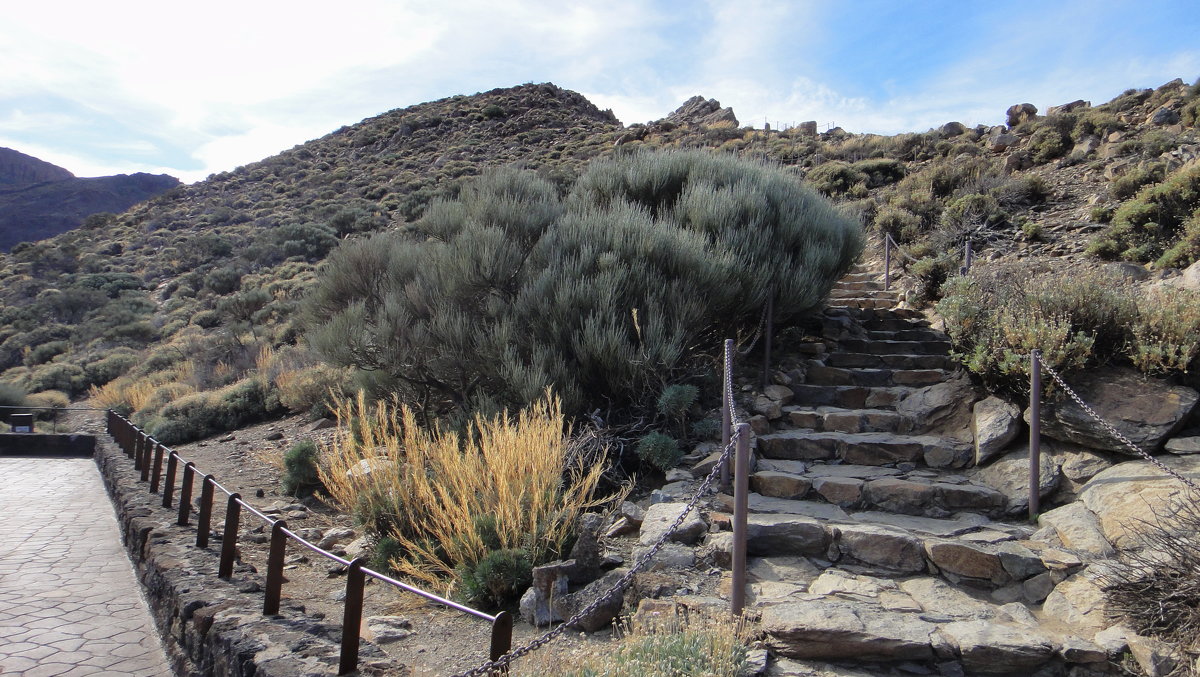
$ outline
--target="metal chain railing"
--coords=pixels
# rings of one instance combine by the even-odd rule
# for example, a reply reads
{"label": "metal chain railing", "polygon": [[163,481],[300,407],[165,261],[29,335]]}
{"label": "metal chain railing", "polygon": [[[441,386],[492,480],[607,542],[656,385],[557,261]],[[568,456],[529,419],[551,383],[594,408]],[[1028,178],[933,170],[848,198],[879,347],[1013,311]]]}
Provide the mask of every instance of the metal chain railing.
{"label": "metal chain railing", "polygon": [[[559,637],[578,622],[591,614],[617,594],[622,592],[632,581],[635,575],[660,551],[682,524],[720,475],[722,469],[731,457],[741,433],[741,422],[737,421],[731,387],[726,388],[726,405],[735,423],[730,441],[725,446],[720,457],[679,515],[671,525],[648,550],[642,553],[621,578],[591,603],[556,627],[530,642],[505,654],[498,659],[486,662],[465,672],[456,673],[451,677],[478,677],[506,669],[513,661],[541,648]],[[727,353],[724,366],[724,377],[727,383],[732,384],[732,355]]]}
{"label": "metal chain railing", "polygon": [[[1064,380],[1058,372],[1044,362],[1040,362],[1041,366],[1054,380],[1077,404],[1106,431],[1114,438],[1159,469],[1183,483],[1194,491],[1200,493],[1200,487],[1189,478],[1172,469],[1135,444],[1110,423],[1105,420],[1076,393]],[[1041,393],[1030,393],[1034,397],[1038,397]]]}
{"label": "metal chain railing", "polygon": [[766,304],[764,304],[760,317],[760,321],[754,335],[751,339],[749,345],[743,349],[738,349],[739,354],[744,355],[748,355],[752,351],[763,334],[763,331],[766,324],[768,309]]}

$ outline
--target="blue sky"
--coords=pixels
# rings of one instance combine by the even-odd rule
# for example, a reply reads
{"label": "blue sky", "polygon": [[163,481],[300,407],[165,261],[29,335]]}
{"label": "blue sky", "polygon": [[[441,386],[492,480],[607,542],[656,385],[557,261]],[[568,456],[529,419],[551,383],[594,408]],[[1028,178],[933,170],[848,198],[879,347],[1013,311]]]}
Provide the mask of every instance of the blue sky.
{"label": "blue sky", "polygon": [[1200,2],[1048,1],[963,2],[866,0],[773,2],[632,0],[359,0],[351,3],[257,0],[210,0],[200,3],[125,0],[5,4],[0,13],[0,143],[87,176],[142,171],[170,173],[190,182],[268,156],[372,115],[433,99],[546,80],[581,93],[628,124],[661,118],[691,96],[699,93],[733,107],[743,125],[788,124],[811,120],[857,132],[921,131],[951,120],[999,125],[1009,104],[1029,101],[1042,109],[1079,98],[1102,104],[1129,87],[1155,87],[1178,76],[1191,83],[1200,77]]}

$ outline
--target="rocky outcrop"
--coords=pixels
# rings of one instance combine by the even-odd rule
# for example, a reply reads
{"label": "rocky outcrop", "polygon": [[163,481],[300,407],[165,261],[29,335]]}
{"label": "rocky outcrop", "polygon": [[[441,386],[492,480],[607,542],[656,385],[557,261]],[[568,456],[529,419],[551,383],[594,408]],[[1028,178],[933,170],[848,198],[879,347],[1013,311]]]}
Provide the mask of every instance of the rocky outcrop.
{"label": "rocky outcrop", "polygon": [[1009,107],[1006,112],[1006,123],[1010,128],[1014,128],[1028,121],[1035,119],[1038,111],[1037,107],[1030,103],[1021,103]]}
{"label": "rocky outcrop", "polygon": [[665,118],[665,121],[676,124],[708,125],[720,122],[731,123],[735,126],[739,125],[738,121],[731,107],[724,107],[715,99],[706,99],[702,96],[698,95],[692,97]]}

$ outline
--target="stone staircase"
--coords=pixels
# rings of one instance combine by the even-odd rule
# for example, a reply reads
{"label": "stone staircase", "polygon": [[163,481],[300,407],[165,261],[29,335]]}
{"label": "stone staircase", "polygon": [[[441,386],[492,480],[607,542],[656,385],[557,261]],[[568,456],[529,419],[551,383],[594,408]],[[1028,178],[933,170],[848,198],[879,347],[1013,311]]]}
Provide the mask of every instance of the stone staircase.
{"label": "stone staircase", "polygon": [[[972,475],[973,443],[933,428],[922,409],[908,404],[956,377],[948,340],[916,311],[897,308],[898,294],[884,291],[876,275],[860,269],[844,278],[831,294],[824,327],[827,347],[814,350],[803,371],[803,381],[768,387],[754,407],[757,465],[751,477],[749,536],[749,602],[762,619],[777,675],[947,674],[1101,674],[1109,657],[1102,649],[1043,619],[1065,614],[1054,587],[1081,569],[1090,557],[1037,538],[1031,524],[1004,518],[1014,512],[1009,495]],[[843,668],[792,661],[813,659],[856,666]],[[718,507],[731,511],[732,497],[721,495]]]}

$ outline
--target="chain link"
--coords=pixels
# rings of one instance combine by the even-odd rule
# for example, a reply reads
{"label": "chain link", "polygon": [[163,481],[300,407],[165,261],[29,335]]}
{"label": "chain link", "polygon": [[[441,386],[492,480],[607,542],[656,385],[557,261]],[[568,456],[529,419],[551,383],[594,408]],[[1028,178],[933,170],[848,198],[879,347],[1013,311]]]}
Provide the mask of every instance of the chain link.
{"label": "chain link", "polygon": [[[1050,375],[1080,407],[1113,437],[1156,467],[1199,493],[1200,489],[1192,480],[1170,468],[1136,445],[1112,425],[1105,420],[1093,409],[1071,388],[1066,383],[1057,371],[1039,359],[1038,362]],[[1038,397],[1040,393],[1034,393],[1030,396]]]}
{"label": "chain link", "polygon": [[885,236],[891,243],[893,250],[900,254],[903,257],[910,262],[917,262],[918,260],[904,251],[901,247],[890,234],[885,234]]}
{"label": "chain link", "polygon": [[479,677],[507,668],[513,661],[537,650],[561,636],[566,630],[594,612],[598,608],[627,587],[639,571],[661,550],[717,479],[732,453],[740,436],[740,422],[736,417],[736,411],[733,406],[732,383],[732,355],[727,353],[724,368],[726,382],[731,385],[726,391],[726,404],[729,408],[732,425],[731,437],[714,466],[676,519],[651,547],[640,555],[627,572],[611,587],[587,606],[553,629],[525,645],[511,650],[496,660],[486,662],[470,670],[456,674],[451,677]]}
{"label": "chain link", "polygon": [[754,335],[751,340],[749,345],[744,349],[738,349],[738,353],[742,355],[748,355],[753,349],[762,335],[765,327],[767,312],[767,306],[764,304],[760,317],[760,321]]}

